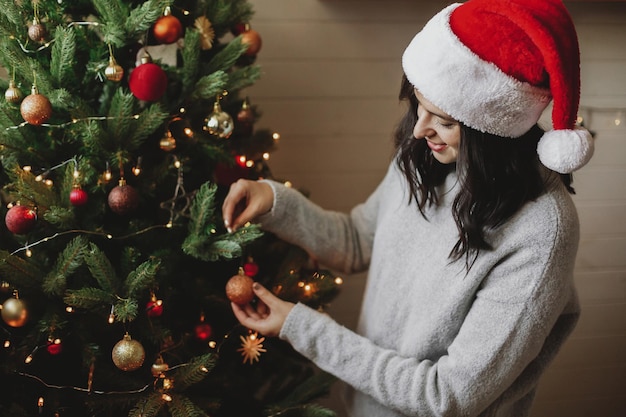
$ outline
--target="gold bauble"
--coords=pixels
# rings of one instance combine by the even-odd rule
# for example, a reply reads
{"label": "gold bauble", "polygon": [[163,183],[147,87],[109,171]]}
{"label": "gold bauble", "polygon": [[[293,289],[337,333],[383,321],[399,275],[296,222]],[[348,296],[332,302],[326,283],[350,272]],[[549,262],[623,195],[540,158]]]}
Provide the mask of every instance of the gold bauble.
{"label": "gold bauble", "polygon": [[174,150],[176,147],[176,140],[173,136],[171,132],[171,131],[168,130],[165,135],[160,141],[159,145],[161,149],[168,152]]}
{"label": "gold bauble", "polygon": [[155,378],[160,376],[161,375],[169,369],[169,365],[163,361],[163,360],[160,356],[151,367],[151,372],[152,374]]}
{"label": "gold bauble", "polygon": [[239,273],[231,277],[228,281],[225,288],[226,294],[229,300],[239,305],[245,305],[252,301],[255,295],[252,287],[254,280],[245,274],[243,268],[239,268]]}
{"label": "gold bauble", "polygon": [[211,134],[219,137],[225,139],[229,138],[234,129],[234,123],[232,117],[227,112],[223,112],[217,100],[214,104],[213,112],[207,116],[204,121],[203,129]]}
{"label": "gold bauble", "polygon": [[20,106],[20,111],[23,118],[26,122],[32,125],[40,125],[46,122],[52,116],[52,105],[46,96],[39,94],[36,86],[32,86],[31,94],[24,98]]}
{"label": "gold bauble", "polygon": [[28,311],[24,303],[20,299],[14,298],[8,298],[2,305],[2,310],[1,314],[2,318],[9,326],[16,327],[22,327],[27,323],[28,319]]}
{"label": "gold bauble", "polygon": [[23,94],[19,88],[18,88],[13,80],[10,80],[8,89],[5,92],[5,100],[9,103],[16,103],[20,101],[23,97]]}
{"label": "gold bauble", "polygon": [[124,69],[119,65],[111,55],[108,66],[105,69],[105,77],[109,80],[115,82],[120,82],[124,75]]}
{"label": "gold bauble", "polygon": [[39,20],[35,18],[32,23],[32,25],[28,27],[28,37],[32,40],[39,43],[44,43],[48,34],[46,27],[42,24],[41,24]]}
{"label": "gold bauble", "polygon": [[130,335],[126,333],[123,338],[123,339],[116,343],[112,351],[112,359],[116,367],[124,371],[133,371],[138,369],[142,366],[145,359],[145,351],[142,345],[138,341],[132,340]]}

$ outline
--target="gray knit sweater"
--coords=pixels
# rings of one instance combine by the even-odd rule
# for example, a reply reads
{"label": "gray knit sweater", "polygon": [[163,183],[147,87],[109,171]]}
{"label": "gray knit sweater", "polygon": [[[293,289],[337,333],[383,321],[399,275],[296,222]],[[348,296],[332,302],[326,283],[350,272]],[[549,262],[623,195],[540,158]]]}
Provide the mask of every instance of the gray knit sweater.
{"label": "gray knit sweater", "polygon": [[455,175],[450,174],[441,190],[441,205],[428,209],[426,221],[413,203],[409,204],[408,185],[394,162],[383,181],[365,203],[354,208],[349,215],[321,209],[294,190],[268,180],[276,195],[272,211],[259,219],[263,228],[308,250],[322,264],[344,273],[370,269],[357,332],[352,331],[338,324],[328,316],[299,303],[293,308],[281,330],[280,337],[290,342],[296,350],[352,387],[346,404],[353,417],[430,416],[528,416],[539,378],[575,325],[580,312],[573,282],[573,270],[579,237],[578,219],[572,200],[556,175],[547,177],[549,192],[526,205],[510,220],[487,237],[495,250],[482,252],[467,274],[463,262],[451,262],[448,255],[459,237],[450,208],[458,187]]}

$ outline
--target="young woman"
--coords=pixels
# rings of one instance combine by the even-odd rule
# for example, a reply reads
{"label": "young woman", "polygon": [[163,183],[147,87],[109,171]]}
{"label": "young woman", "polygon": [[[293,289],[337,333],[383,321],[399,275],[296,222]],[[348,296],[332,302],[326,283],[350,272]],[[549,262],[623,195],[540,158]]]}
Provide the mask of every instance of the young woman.
{"label": "young woman", "polygon": [[[290,342],[295,349],[351,386],[345,402],[351,416],[526,416],[529,412],[538,379],[574,327],[580,312],[572,279],[580,227],[570,195],[571,172],[588,162],[594,147],[589,133],[574,126],[579,95],[578,46],[572,21],[559,0],[471,0],[442,9],[415,37],[403,54],[404,79],[400,97],[409,101],[409,110],[396,132],[397,153],[383,181],[367,201],[345,214],[323,210],[294,190],[272,181],[239,181],[232,186],[223,206],[224,222],[230,230],[254,220],[286,240],[306,248],[323,264],[346,273],[370,269],[357,332],[349,331],[327,316],[302,305],[283,301],[256,283],[257,303],[231,307],[242,324],[268,336],[278,336]],[[554,131],[544,133],[536,124],[552,95]]]}

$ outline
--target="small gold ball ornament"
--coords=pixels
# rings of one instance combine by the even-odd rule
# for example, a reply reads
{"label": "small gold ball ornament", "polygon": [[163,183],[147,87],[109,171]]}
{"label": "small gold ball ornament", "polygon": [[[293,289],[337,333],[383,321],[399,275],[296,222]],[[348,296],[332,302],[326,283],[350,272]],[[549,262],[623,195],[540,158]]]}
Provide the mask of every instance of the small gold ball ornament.
{"label": "small gold ball ornament", "polygon": [[160,140],[159,145],[161,149],[168,152],[174,150],[176,147],[176,140],[169,129],[167,131],[164,137]]}
{"label": "small gold ball ornament", "polygon": [[16,85],[15,81],[11,80],[10,79],[8,88],[5,92],[5,100],[9,103],[17,103],[23,98],[23,94],[19,88]]}
{"label": "small gold ball ornament", "polygon": [[109,63],[105,70],[105,77],[110,81],[117,82],[121,81],[124,75],[124,70],[116,61],[112,56],[110,56]]}
{"label": "small gold ball ornament", "polygon": [[214,104],[213,111],[205,118],[204,122],[203,129],[209,133],[223,139],[229,138],[233,132],[234,128],[234,123],[232,117],[228,113],[223,111],[218,100]]}
{"label": "small gold ball ornament", "polygon": [[48,121],[52,114],[52,106],[47,97],[39,93],[37,88],[34,84],[31,91],[31,94],[24,98],[20,106],[20,111],[23,118],[26,122],[32,125],[40,125]]}
{"label": "small gold ball ornament", "polygon": [[252,286],[254,282],[253,279],[246,275],[243,268],[239,268],[238,274],[231,277],[228,281],[225,288],[226,294],[229,300],[239,305],[245,305],[252,301],[255,295]]}
{"label": "small gold ball ornament", "polygon": [[32,23],[28,29],[28,36],[32,41],[40,43],[44,43],[48,34],[46,27],[40,22],[38,18],[34,18]]}
{"label": "small gold ball ornament", "polygon": [[126,333],[123,338],[123,339],[116,343],[112,351],[112,359],[116,367],[124,371],[133,371],[138,369],[142,366],[145,359],[145,351],[142,345],[137,341],[132,339],[130,335]]}
{"label": "small gold ball ornament", "polygon": [[14,327],[21,327],[25,325],[28,321],[28,311],[23,301],[18,298],[12,298],[7,299],[2,305],[2,310],[1,314],[2,318],[9,326]]}

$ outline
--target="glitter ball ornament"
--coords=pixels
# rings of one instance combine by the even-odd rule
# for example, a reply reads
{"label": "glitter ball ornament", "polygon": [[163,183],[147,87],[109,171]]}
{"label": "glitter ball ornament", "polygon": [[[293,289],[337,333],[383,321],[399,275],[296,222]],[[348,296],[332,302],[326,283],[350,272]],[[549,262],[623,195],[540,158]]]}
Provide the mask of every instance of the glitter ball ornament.
{"label": "glitter ball ornament", "polygon": [[86,204],[88,200],[88,193],[78,186],[76,186],[71,190],[69,198],[70,202],[73,206],[82,206]]}
{"label": "glitter ball ornament", "polygon": [[258,274],[259,268],[258,264],[257,264],[251,260],[249,260],[249,261],[245,263],[243,267],[245,275],[250,277],[254,277]]}
{"label": "glitter ball ornament", "polygon": [[152,32],[156,41],[163,44],[170,44],[175,42],[180,39],[183,33],[183,28],[181,23],[178,18],[170,14],[166,10],[166,14],[158,18],[153,27]]}
{"label": "glitter ball ornament", "polygon": [[163,95],[167,88],[167,77],[164,71],[159,65],[152,63],[149,57],[143,57],[140,65],[135,68],[130,74],[128,84],[133,95],[140,100],[151,102],[159,100]]}
{"label": "glitter ball ornament", "polygon": [[229,138],[233,132],[234,128],[234,123],[232,117],[226,112],[222,111],[222,110],[218,100],[214,104],[213,111],[205,118],[204,122],[203,129],[212,135],[225,139]]}
{"label": "glitter ball ornament", "polygon": [[245,275],[243,268],[239,268],[239,273],[231,277],[226,284],[226,294],[229,300],[239,305],[245,305],[252,301],[255,295],[252,286],[254,282],[249,276]]}
{"label": "glitter ball ornament", "polygon": [[139,193],[135,188],[127,184],[124,179],[120,179],[118,185],[109,192],[108,199],[108,204],[111,210],[115,213],[122,216],[128,215],[134,212],[139,207]]}
{"label": "glitter ball ornament", "polygon": [[61,353],[63,349],[62,346],[60,339],[56,339],[52,340],[49,340],[46,346],[46,350],[52,355],[57,355]]}
{"label": "glitter ball ornament", "polygon": [[2,309],[1,314],[3,321],[7,324],[12,327],[21,327],[25,325],[28,321],[28,311],[26,306],[24,302],[18,298],[11,297],[6,300],[2,305]]}
{"label": "glitter ball ornament", "polygon": [[132,339],[130,335],[126,333],[123,338],[123,339],[116,343],[112,351],[112,359],[116,367],[124,371],[133,371],[138,369],[142,366],[145,359],[145,351],[142,345],[137,341]]}
{"label": "glitter ball ornament", "polygon": [[161,139],[159,143],[159,147],[163,150],[168,152],[173,150],[176,149],[176,140],[172,134],[169,130],[165,133],[165,136]]}
{"label": "glitter ball ornament", "polygon": [[16,85],[15,81],[11,80],[10,79],[8,88],[5,92],[5,100],[9,103],[17,103],[23,98],[23,94],[19,88]]}
{"label": "glitter ball ornament", "polygon": [[37,87],[33,85],[31,92],[31,94],[24,98],[20,106],[20,111],[23,118],[26,122],[32,125],[40,125],[46,122],[52,116],[52,106],[48,98],[41,94],[39,94]]}
{"label": "glitter ball ornament", "polygon": [[39,43],[44,43],[48,34],[46,27],[36,17],[31,24],[28,29],[28,37],[33,41]]}
{"label": "glitter ball ornament", "polygon": [[8,210],[5,217],[5,223],[9,231],[19,235],[28,233],[35,227],[37,220],[37,213],[33,208],[21,205],[15,205]]}
{"label": "glitter ball ornament", "polygon": [[105,70],[105,76],[109,81],[117,82],[121,81],[124,75],[124,70],[116,61],[112,56],[110,56],[109,63]]}
{"label": "glitter ball ornament", "polygon": [[260,36],[258,32],[252,29],[249,29],[241,34],[241,43],[247,45],[247,49],[244,54],[248,56],[253,56],[257,55],[260,50],[262,45],[262,41]]}
{"label": "glitter ball ornament", "polygon": [[203,322],[195,326],[194,331],[196,339],[200,340],[201,341],[208,341],[212,334],[212,327],[208,324]]}

